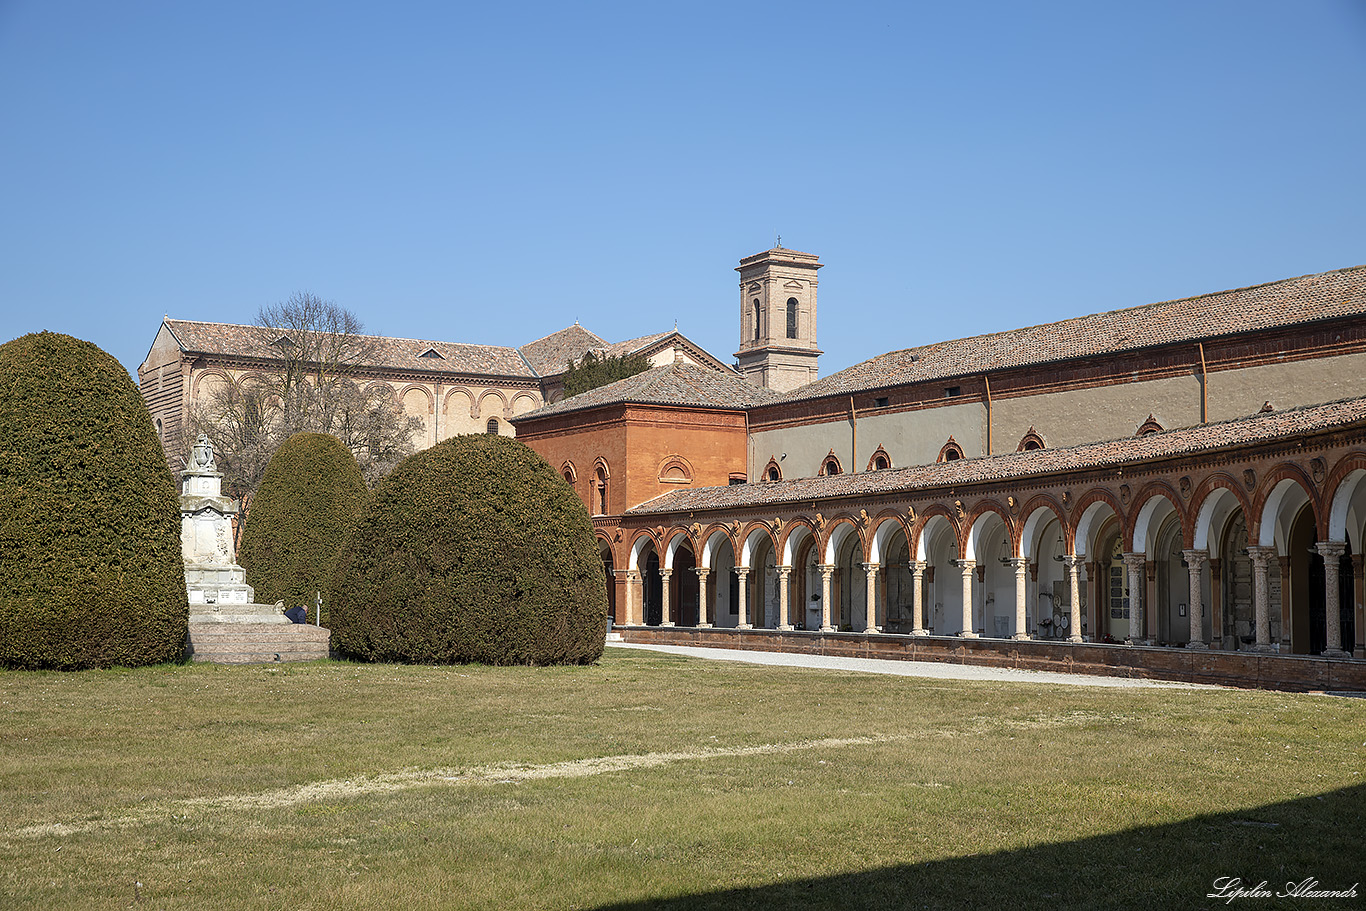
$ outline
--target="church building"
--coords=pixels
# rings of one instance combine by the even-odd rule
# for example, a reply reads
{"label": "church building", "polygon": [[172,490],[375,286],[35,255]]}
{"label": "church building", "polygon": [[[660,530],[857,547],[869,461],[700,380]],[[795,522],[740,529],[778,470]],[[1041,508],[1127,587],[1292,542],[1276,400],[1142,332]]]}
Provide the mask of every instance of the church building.
{"label": "church building", "polygon": [[1366,528],[1366,266],[889,352],[818,379],[816,255],[776,248],[740,260],[737,371],[695,361],[660,364],[644,374],[512,416],[515,433],[559,469],[593,514],[616,623],[629,627],[876,633],[923,637],[1108,643],[1337,657],[1366,654],[1362,549]]}

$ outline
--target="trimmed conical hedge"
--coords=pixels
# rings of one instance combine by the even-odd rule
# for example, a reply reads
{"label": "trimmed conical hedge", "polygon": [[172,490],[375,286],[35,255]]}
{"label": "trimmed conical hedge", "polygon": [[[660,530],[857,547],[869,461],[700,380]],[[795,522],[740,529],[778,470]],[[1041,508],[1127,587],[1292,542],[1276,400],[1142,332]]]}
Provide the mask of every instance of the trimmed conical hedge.
{"label": "trimmed conical hedge", "polygon": [[604,647],[607,606],[603,572],[587,510],[562,477],[528,446],[498,435],[459,436],[409,457],[380,483],[342,551],[332,582],[329,619],[333,646],[341,653],[367,660],[440,663],[535,664],[589,663],[600,658]]}
{"label": "trimmed conical hedge", "polygon": [[333,435],[300,432],[290,437],[272,456],[243,527],[238,557],[259,603],[285,602],[287,606],[307,606],[311,612],[315,592],[325,592],[347,532],[365,505],[368,493],[359,465],[350,451]]}
{"label": "trimmed conical hedge", "polygon": [[0,666],[67,669],[155,664],[183,657],[189,612],[181,548],[178,494],[146,407],[122,365],[95,345],[58,333],[29,334],[0,346]]}

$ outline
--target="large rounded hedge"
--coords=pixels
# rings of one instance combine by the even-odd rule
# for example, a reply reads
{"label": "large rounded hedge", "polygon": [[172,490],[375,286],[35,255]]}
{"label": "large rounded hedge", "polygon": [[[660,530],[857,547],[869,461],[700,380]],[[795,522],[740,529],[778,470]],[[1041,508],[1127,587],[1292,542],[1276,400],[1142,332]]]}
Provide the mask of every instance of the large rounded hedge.
{"label": "large rounded hedge", "polygon": [[29,334],[0,346],[0,666],[67,669],[153,664],[183,657],[187,631],[188,607],[180,539],[179,503],[176,488],[145,404],[121,364],[95,345],[57,333]]}
{"label": "large rounded hedge", "polygon": [[299,433],[290,437],[271,457],[242,530],[238,558],[260,603],[284,602],[289,606],[312,606],[315,592],[325,592],[346,534],[365,505],[368,493],[359,465],[351,452],[334,436],[315,433]]}
{"label": "large rounded hedge", "polygon": [[333,646],[341,653],[368,660],[437,663],[537,664],[587,663],[599,659],[604,647],[607,606],[602,566],[587,510],[562,477],[527,445],[498,435],[459,436],[409,457],[378,485],[342,551],[332,580],[329,618]]}

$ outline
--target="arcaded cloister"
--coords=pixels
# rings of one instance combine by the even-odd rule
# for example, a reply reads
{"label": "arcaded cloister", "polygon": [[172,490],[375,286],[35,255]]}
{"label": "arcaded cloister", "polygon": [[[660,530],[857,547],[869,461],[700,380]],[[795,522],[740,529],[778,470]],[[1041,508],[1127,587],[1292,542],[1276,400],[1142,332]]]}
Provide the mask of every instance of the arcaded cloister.
{"label": "arcaded cloister", "polygon": [[749,628],[1103,642],[1338,656],[1363,647],[1361,548],[1366,528],[1366,398],[1067,449],[1037,450],[856,474],[671,491],[616,516],[596,519],[603,558],[611,573],[615,619],[627,625]]}

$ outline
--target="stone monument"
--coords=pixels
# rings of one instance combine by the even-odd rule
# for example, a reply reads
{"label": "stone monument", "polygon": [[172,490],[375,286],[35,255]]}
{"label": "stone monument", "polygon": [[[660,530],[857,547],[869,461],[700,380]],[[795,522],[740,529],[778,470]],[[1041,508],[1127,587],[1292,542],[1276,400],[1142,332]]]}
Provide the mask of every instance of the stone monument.
{"label": "stone monument", "polygon": [[246,663],[327,658],[331,632],[314,625],[292,623],[283,614],[283,605],[254,604],[254,590],[246,582],[244,568],[236,564],[232,522],[238,508],[232,499],[221,494],[222,475],[217,469],[211,443],[205,435],[199,435],[186,468],[181,473],[181,540],[190,611],[188,652],[193,659],[225,663]]}

